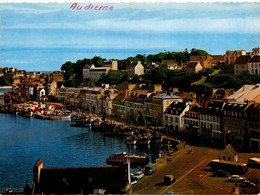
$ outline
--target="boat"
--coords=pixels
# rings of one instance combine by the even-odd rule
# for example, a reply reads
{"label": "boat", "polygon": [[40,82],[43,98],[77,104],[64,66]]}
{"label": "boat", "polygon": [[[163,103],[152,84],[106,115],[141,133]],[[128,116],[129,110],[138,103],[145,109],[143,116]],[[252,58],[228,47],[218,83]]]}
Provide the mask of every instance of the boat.
{"label": "boat", "polygon": [[89,120],[82,120],[82,121],[74,123],[75,124],[70,124],[70,126],[75,127],[91,127],[91,123],[92,124]]}
{"label": "boat", "polygon": [[100,127],[102,123],[101,122],[100,120],[95,120],[92,122],[92,126],[99,127]]}
{"label": "boat", "polygon": [[149,145],[150,143],[150,138],[148,137],[144,137],[146,138],[138,138],[137,143],[139,145]]}
{"label": "boat", "polygon": [[111,155],[111,156],[106,159],[106,163],[109,164],[113,165],[122,164],[130,160],[131,166],[146,165],[149,161],[149,157],[146,156],[142,156],[130,155],[125,152],[121,152],[121,153]]}
{"label": "boat", "polygon": [[68,116],[65,115],[63,116],[61,116],[60,119],[63,120],[69,120],[70,122],[71,118],[71,115],[66,115]]}
{"label": "boat", "polygon": [[131,136],[127,137],[125,141],[127,145],[133,145],[137,144],[137,138],[134,136]]}

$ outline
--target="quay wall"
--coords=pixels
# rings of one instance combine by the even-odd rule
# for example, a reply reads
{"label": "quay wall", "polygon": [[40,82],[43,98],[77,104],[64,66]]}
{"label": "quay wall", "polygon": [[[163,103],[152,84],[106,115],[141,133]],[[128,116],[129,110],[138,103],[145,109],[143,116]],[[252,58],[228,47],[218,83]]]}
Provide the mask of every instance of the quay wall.
{"label": "quay wall", "polygon": [[13,87],[11,86],[0,86],[0,89],[11,89]]}

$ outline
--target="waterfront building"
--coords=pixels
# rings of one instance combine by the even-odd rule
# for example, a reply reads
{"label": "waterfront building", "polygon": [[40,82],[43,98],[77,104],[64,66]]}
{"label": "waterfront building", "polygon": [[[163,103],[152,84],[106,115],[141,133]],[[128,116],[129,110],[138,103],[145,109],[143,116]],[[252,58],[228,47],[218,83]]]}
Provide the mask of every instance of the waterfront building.
{"label": "waterfront building", "polygon": [[[252,152],[260,152],[260,105],[259,103],[255,103],[248,106],[247,111],[248,120],[247,125],[248,130],[249,142],[250,148]],[[248,144],[247,142],[246,144]]]}
{"label": "waterfront building", "polygon": [[57,88],[56,93],[56,97],[59,101],[66,102],[67,102],[67,99],[75,93],[79,93],[81,89],[82,88],[78,88],[66,87],[62,86],[59,88]]}
{"label": "waterfront building", "polygon": [[247,126],[248,120],[248,114],[246,110],[248,108],[248,104],[246,103],[238,103],[232,102],[234,103],[226,103],[223,108],[223,124],[222,122],[224,137],[225,135],[225,141],[232,143],[235,147],[235,148],[239,147],[242,148],[246,142],[246,139],[248,135],[248,124]]}
{"label": "waterfront building", "polygon": [[192,74],[196,73],[202,70],[203,70],[203,66],[201,65],[199,61],[192,61],[188,62],[188,63],[185,69],[186,71],[186,75],[188,76]]}
{"label": "waterfront building", "polygon": [[235,62],[234,65],[234,74],[242,74],[240,73],[248,71],[248,61],[249,61],[251,57],[249,56],[239,56]]}
{"label": "waterfront building", "polygon": [[151,123],[153,120],[153,106],[152,102],[153,96],[157,95],[156,94],[150,93],[147,94],[148,97],[144,100],[144,104],[143,108],[144,108],[143,112],[145,120],[145,122],[147,122]]}
{"label": "waterfront building", "polygon": [[260,74],[260,55],[255,55],[257,56],[254,56],[250,59],[249,60],[247,64],[249,73],[252,74]]}
{"label": "waterfront building", "polygon": [[213,92],[210,98],[210,101],[219,102],[223,102],[224,100],[235,92],[235,89],[231,89],[217,88],[218,89],[213,89]]}
{"label": "waterfront building", "polygon": [[215,139],[219,139],[219,140],[223,138],[221,128],[221,114],[222,110],[223,102],[209,102],[206,106],[202,108],[200,115],[200,125],[201,133],[206,136],[204,137],[209,137]]}
{"label": "waterfront building", "polygon": [[153,120],[158,122],[162,124],[163,122],[163,114],[168,106],[173,102],[176,101],[182,102],[183,101],[181,97],[179,96],[173,95],[169,95],[165,93],[160,93],[152,97],[153,115]]}
{"label": "waterfront building", "polygon": [[128,78],[132,79],[135,74],[139,76],[144,74],[144,67],[141,62],[142,61],[137,61],[139,62],[131,62],[128,66],[127,64],[126,69],[128,76]]}
{"label": "waterfront building", "polygon": [[42,160],[38,160],[33,168],[33,183],[32,194],[93,194],[97,193],[118,194],[127,193],[131,184],[130,173],[130,163],[126,162],[121,166],[106,166],[84,167],[70,167],[48,168],[44,168]]}
{"label": "waterfront building", "polygon": [[113,89],[107,89],[109,90],[105,90],[105,92],[98,101],[98,106],[99,104],[98,109],[99,107],[98,113],[100,113],[110,116],[113,114],[113,102],[116,97],[117,97],[118,93]]}
{"label": "waterfront building", "polygon": [[245,85],[238,90],[233,94],[227,97],[226,100],[228,102],[233,102],[242,103],[249,102],[260,103],[260,84],[255,84],[257,85]]}
{"label": "waterfront building", "polygon": [[201,107],[200,107],[196,105],[191,105],[189,110],[185,112],[184,119],[184,124],[185,132],[191,135],[193,135],[197,136],[201,135],[200,124],[200,119]]}
{"label": "waterfront building", "polygon": [[184,131],[184,118],[185,112],[186,112],[189,110],[190,106],[190,102],[172,102],[167,108],[165,112],[164,113],[164,127],[169,129],[169,131]]}
{"label": "waterfront building", "polygon": [[106,91],[103,88],[99,87],[88,87],[90,88],[86,88],[86,109],[92,113],[93,114],[98,114],[98,110],[99,112],[101,108],[99,107],[102,106],[98,104],[98,102],[104,93]]}

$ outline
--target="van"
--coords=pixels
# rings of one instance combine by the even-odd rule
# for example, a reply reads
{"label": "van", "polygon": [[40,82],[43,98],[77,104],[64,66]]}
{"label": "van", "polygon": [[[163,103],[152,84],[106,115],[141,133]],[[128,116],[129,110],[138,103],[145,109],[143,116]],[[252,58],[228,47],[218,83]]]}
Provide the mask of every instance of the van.
{"label": "van", "polygon": [[148,163],[150,164],[146,165],[145,170],[145,175],[150,175],[156,172],[157,168],[155,163]]}
{"label": "van", "polygon": [[176,181],[175,177],[172,175],[165,175],[164,178],[164,185],[170,185]]}

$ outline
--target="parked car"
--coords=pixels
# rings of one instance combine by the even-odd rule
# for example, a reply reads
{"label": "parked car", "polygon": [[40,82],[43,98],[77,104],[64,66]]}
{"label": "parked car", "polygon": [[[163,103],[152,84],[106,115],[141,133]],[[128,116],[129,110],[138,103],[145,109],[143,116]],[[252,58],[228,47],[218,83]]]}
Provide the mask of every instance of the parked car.
{"label": "parked car", "polygon": [[133,185],[137,183],[137,180],[133,180],[132,182],[131,180],[131,185]]}
{"label": "parked car", "polygon": [[222,170],[218,170],[214,172],[212,176],[217,177],[226,177],[230,174],[226,172],[225,172]]}
{"label": "parked car", "polygon": [[228,176],[228,181],[241,182],[245,180],[245,178],[243,177],[238,176],[240,175],[233,175],[229,177]]}
{"label": "parked car", "polygon": [[164,178],[164,185],[170,185],[176,181],[175,177],[172,175],[165,175]]}
{"label": "parked car", "polygon": [[139,180],[144,177],[144,173],[141,171],[137,171],[136,173],[132,175],[132,178],[138,180]]}
{"label": "parked car", "polygon": [[151,175],[156,172],[157,168],[155,163],[148,163],[150,164],[146,165],[145,170],[145,175]]}
{"label": "parked car", "polygon": [[249,181],[244,181],[238,186],[241,188],[253,188],[257,186],[253,183]]}

